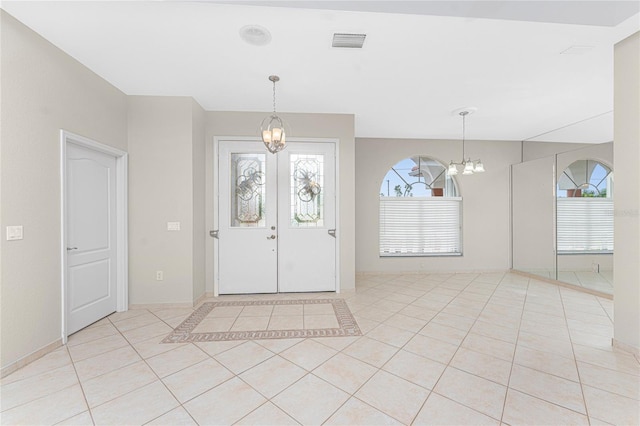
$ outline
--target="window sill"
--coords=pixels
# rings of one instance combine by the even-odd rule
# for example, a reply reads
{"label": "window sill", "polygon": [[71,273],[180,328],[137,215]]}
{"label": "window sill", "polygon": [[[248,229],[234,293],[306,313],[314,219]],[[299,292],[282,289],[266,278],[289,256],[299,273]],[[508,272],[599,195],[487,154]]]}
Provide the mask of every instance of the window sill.
{"label": "window sill", "polygon": [[389,253],[384,254],[380,254],[379,257],[382,258],[386,258],[409,257],[457,257],[462,256],[462,253],[419,253],[421,254],[401,253],[395,254]]}
{"label": "window sill", "polygon": [[585,251],[576,250],[572,251],[558,251],[558,255],[560,256],[565,255],[598,255],[609,254],[613,254],[614,252],[610,250],[592,251]]}

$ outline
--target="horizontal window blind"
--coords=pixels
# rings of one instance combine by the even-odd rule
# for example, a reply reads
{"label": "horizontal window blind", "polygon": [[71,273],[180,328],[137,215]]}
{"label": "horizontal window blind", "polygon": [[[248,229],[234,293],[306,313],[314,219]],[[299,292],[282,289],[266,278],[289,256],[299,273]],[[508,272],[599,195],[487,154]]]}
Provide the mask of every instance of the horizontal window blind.
{"label": "horizontal window blind", "polygon": [[613,198],[568,197],[570,198],[557,198],[557,243],[559,252],[588,252],[613,251]]}
{"label": "horizontal window blind", "polygon": [[380,197],[380,256],[415,256],[441,254],[461,254],[461,198],[427,197]]}

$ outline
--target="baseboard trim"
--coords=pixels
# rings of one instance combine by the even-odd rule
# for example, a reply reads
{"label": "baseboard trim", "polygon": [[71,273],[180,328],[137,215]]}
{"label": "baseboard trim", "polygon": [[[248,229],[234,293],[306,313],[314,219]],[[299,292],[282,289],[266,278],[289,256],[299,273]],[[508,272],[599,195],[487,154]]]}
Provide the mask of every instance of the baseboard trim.
{"label": "baseboard trim", "polygon": [[612,338],[612,347],[621,351],[629,353],[635,356],[638,360],[640,363],[640,348],[634,347],[634,346],[623,343],[618,340],[614,338]]}
{"label": "baseboard trim", "polygon": [[190,302],[186,302],[184,303],[165,303],[143,304],[133,304],[129,305],[129,309],[134,310],[145,309],[152,310],[172,308],[192,308],[194,305]]}
{"label": "baseboard trim", "polygon": [[197,307],[198,306],[205,300],[213,297],[213,293],[212,292],[210,293],[206,292],[194,300],[193,305],[193,307]]}
{"label": "baseboard trim", "polygon": [[589,294],[606,299],[613,300],[613,295],[599,291],[575,285],[560,281],[521,271],[517,270],[511,270],[512,273],[545,282],[557,285],[561,287],[572,289],[581,292]]}
{"label": "baseboard trim", "polygon": [[360,271],[356,272],[356,277],[372,276],[377,275],[414,275],[437,274],[468,274],[472,273],[476,274],[489,273],[505,273],[512,272],[508,269],[496,269],[494,270],[423,270],[401,271]]}
{"label": "baseboard trim", "polygon": [[0,369],[0,378],[3,378],[11,374],[21,368],[52,352],[62,346],[62,339],[57,339],[57,340],[35,351]]}

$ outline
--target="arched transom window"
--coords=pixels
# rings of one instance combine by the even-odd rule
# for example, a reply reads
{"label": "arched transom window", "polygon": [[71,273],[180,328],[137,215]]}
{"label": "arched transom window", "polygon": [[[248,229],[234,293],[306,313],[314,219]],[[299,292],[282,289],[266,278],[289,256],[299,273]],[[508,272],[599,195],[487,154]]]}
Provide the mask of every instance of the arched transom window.
{"label": "arched transom window", "polygon": [[413,156],[397,163],[388,171],[382,181],[380,189],[380,257],[405,256],[460,255],[462,251],[461,244],[461,219],[462,201],[454,180],[447,172],[447,167],[436,160],[426,156]]}

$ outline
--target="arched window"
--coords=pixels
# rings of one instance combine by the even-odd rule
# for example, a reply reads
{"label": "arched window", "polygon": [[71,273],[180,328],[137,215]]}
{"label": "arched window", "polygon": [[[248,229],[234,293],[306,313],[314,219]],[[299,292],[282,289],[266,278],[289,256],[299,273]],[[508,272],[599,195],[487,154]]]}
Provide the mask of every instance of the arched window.
{"label": "arched window", "polygon": [[557,187],[557,236],[559,253],[600,253],[613,251],[613,172],[609,167],[595,160],[577,160],[567,167],[559,177]]}
{"label": "arched window", "polygon": [[383,179],[380,190],[380,257],[405,256],[458,255],[462,254],[461,241],[461,219],[462,201],[454,180],[447,172],[447,167],[436,160],[425,156],[414,156],[400,161],[389,170]]}

